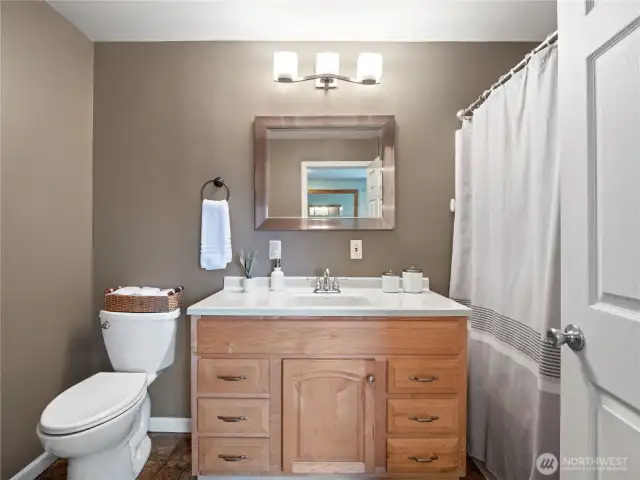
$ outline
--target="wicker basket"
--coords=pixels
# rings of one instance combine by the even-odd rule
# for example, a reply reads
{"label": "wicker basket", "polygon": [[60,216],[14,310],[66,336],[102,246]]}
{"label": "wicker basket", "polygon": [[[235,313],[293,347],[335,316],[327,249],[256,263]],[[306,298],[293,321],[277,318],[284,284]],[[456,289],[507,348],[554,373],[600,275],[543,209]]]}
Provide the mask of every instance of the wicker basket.
{"label": "wicker basket", "polygon": [[104,303],[104,308],[106,311],[131,313],[159,313],[172,311],[181,307],[183,296],[184,287],[176,287],[174,295],[162,296],[139,296],[117,295],[111,293],[117,289],[108,289],[105,294]]}

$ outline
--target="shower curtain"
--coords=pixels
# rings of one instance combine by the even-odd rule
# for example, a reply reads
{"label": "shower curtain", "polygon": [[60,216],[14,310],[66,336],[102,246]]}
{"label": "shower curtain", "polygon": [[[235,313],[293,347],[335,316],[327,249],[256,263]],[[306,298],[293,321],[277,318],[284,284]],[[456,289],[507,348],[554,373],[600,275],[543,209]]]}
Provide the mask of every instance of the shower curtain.
{"label": "shower curtain", "polygon": [[550,475],[548,464],[539,471],[536,463],[539,455],[550,452],[559,458],[559,398],[560,352],[543,342],[548,327],[560,328],[559,155],[557,137],[557,46],[552,46],[534,55],[527,67],[493,93],[456,134],[456,203],[450,296],[472,308],[469,325],[468,454],[484,462],[488,470],[499,480],[559,479],[559,472]]}

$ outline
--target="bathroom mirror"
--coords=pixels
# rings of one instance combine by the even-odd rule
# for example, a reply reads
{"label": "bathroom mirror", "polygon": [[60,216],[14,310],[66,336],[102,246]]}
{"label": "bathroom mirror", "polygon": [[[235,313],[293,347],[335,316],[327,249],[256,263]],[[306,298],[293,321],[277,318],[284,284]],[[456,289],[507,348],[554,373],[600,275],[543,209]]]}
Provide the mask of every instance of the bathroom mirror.
{"label": "bathroom mirror", "polygon": [[255,229],[260,230],[392,230],[395,226],[395,121],[393,116],[282,116],[278,117],[256,117],[254,126],[255,186]]}

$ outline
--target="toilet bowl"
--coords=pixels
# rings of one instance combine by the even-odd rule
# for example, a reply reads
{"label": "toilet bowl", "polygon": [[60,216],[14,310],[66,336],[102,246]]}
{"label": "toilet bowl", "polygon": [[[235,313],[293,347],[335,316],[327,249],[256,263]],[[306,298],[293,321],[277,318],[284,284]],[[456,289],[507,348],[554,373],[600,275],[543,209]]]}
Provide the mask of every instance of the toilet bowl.
{"label": "toilet bowl", "polygon": [[157,378],[159,372],[173,363],[175,350],[175,334],[180,310],[159,314],[132,314],[101,311],[100,316],[105,343],[112,365],[118,371],[99,373],[75,385],[56,397],[43,411],[37,430],[37,434],[45,450],[49,453],[68,460],[67,479],[72,480],[134,480],[142,469],[150,453],[151,443],[147,434],[150,416],[151,402],[146,388]]}

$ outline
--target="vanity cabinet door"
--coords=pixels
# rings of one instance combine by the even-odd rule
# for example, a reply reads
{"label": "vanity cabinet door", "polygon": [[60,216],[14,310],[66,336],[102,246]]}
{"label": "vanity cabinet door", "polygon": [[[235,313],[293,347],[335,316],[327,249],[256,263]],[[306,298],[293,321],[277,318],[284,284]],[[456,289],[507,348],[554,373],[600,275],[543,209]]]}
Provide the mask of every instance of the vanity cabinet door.
{"label": "vanity cabinet door", "polygon": [[283,361],[283,472],[303,474],[312,473],[369,473],[374,471],[374,432],[375,412],[374,401],[375,384],[369,376],[374,374],[374,361],[361,360],[284,360]]}

